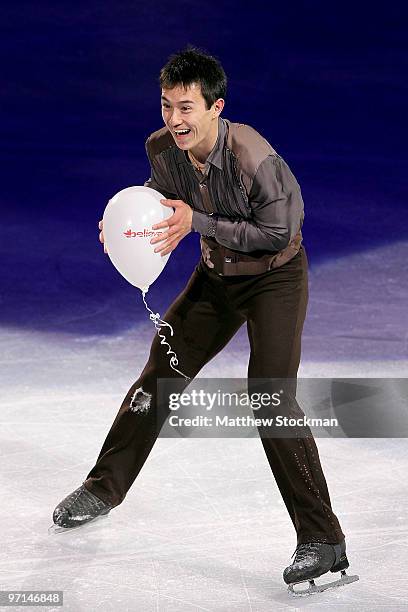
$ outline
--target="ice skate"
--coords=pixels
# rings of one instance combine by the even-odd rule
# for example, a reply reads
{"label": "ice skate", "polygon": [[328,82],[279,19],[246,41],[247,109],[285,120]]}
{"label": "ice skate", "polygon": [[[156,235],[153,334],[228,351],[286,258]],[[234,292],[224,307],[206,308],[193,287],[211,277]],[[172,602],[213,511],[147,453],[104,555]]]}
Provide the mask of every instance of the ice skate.
{"label": "ice skate", "polygon": [[[344,539],[340,544],[329,544],[318,542],[312,542],[298,545],[294,553],[295,558],[291,565],[286,568],[283,573],[283,577],[286,584],[288,584],[288,591],[291,595],[300,596],[309,595],[321,592],[334,587],[341,586],[357,581],[360,577],[356,575],[347,575],[345,570],[350,566],[346,554],[346,547]],[[341,577],[337,580],[319,585],[315,584],[314,580],[329,571],[332,572],[341,572]],[[304,589],[294,589],[294,585],[303,583],[309,582],[308,588]]]}
{"label": "ice skate", "polygon": [[92,493],[82,484],[81,486],[69,495],[58,504],[53,513],[53,518],[54,524],[48,530],[49,534],[66,532],[81,526],[87,523],[93,522],[99,518],[107,517],[112,507],[104,502]]}

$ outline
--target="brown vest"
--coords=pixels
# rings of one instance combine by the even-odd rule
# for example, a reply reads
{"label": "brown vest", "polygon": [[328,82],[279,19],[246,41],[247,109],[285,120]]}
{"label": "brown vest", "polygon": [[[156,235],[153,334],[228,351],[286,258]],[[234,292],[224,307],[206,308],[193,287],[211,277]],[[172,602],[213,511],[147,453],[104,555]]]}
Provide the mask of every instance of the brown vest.
{"label": "brown vest", "polygon": [[[220,244],[213,238],[201,236],[200,241],[201,251],[204,262],[220,276],[253,275],[260,274],[283,265],[294,257],[300,251],[302,240],[301,228],[305,217],[303,213],[299,230],[284,249],[274,254],[268,253],[253,255],[230,249]],[[245,125],[234,123],[227,120],[228,125],[227,148],[234,154],[235,150],[240,147],[240,135],[245,136]],[[240,174],[242,178],[242,182],[247,194],[249,194],[254,175],[253,160],[248,164],[240,163]],[[212,214],[216,210],[212,203],[207,189],[201,190],[203,204],[208,214]],[[275,153],[268,142],[264,140],[266,151],[260,151],[261,155]],[[239,160],[243,156],[237,156]]]}

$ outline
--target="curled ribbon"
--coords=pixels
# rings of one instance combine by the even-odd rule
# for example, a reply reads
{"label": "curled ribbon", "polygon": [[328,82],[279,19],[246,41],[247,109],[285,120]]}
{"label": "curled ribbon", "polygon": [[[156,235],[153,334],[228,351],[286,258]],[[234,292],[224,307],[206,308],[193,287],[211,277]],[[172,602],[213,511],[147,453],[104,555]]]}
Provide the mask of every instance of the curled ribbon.
{"label": "curled ribbon", "polygon": [[172,337],[174,333],[172,326],[167,322],[161,319],[159,313],[154,313],[149,307],[146,302],[145,297],[148,289],[142,289],[142,298],[146,308],[150,312],[149,318],[154,324],[157,331],[158,335],[161,339],[160,343],[169,347],[166,354],[168,355],[172,354],[172,355],[169,361],[170,363],[170,367],[186,379],[190,381],[190,377],[187,376],[175,367],[179,362],[176,354],[171,348],[170,344],[168,343],[164,334],[160,333],[160,329],[164,327],[169,327],[171,335]]}

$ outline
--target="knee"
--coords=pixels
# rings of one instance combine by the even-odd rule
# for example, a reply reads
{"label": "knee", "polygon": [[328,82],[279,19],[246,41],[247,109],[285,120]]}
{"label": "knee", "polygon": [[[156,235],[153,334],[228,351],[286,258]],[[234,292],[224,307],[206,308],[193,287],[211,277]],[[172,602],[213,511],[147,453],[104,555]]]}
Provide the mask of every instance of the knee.
{"label": "knee", "polygon": [[135,388],[130,396],[129,401],[129,410],[133,412],[141,414],[149,412],[151,407],[152,397],[152,393],[144,389],[142,385]]}

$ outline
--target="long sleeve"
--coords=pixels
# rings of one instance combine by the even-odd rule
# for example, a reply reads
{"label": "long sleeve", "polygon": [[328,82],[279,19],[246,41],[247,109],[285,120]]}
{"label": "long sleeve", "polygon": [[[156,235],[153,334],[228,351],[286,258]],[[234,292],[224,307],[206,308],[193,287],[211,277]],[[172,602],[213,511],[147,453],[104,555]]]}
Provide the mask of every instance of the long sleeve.
{"label": "long sleeve", "polygon": [[179,199],[179,196],[175,192],[175,187],[169,174],[162,165],[161,160],[156,158],[154,161],[150,154],[148,144],[149,140],[148,138],[145,144],[146,153],[150,162],[151,172],[151,176],[144,184],[144,186],[152,188],[158,191],[167,199]]}
{"label": "long sleeve", "polygon": [[304,206],[299,185],[286,162],[279,156],[269,155],[260,165],[255,175],[249,196],[249,201],[252,211],[252,220],[233,220],[223,217],[197,212],[193,214],[193,229],[205,236],[211,236],[220,244],[229,248],[245,252],[264,250],[270,252],[277,252],[285,248],[299,230],[303,220]]}

